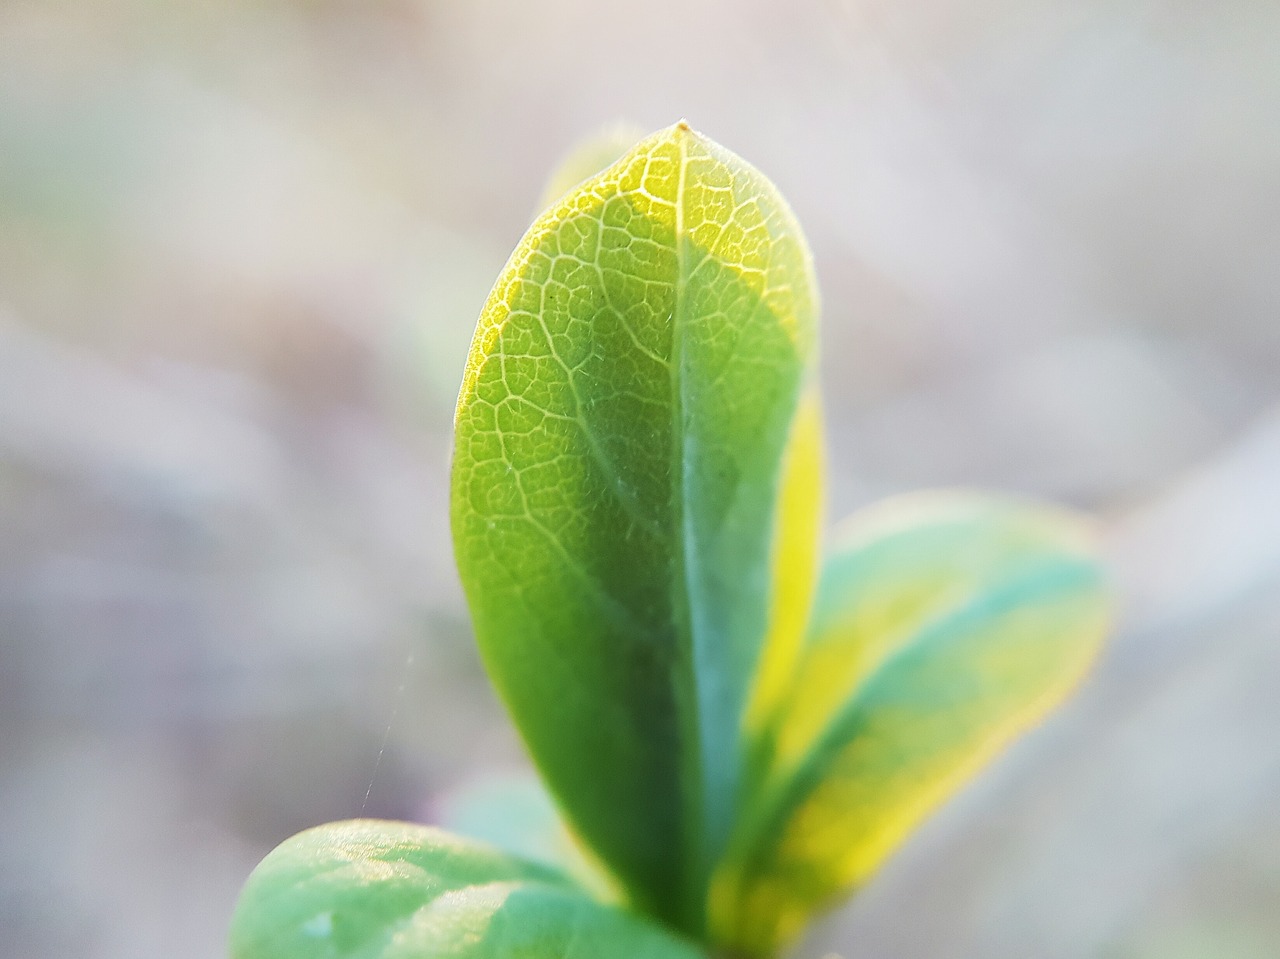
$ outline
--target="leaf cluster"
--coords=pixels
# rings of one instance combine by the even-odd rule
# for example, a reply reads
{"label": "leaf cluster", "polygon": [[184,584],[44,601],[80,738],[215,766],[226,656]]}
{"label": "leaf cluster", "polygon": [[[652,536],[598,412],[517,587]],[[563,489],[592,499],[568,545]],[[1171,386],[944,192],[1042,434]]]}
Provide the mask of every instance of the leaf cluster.
{"label": "leaf cluster", "polygon": [[1085,670],[1106,628],[1107,600],[1087,521],[1051,507],[979,493],[921,493],[881,503],[844,521],[822,557],[822,435],[817,386],[817,294],[808,247],[792,212],[772,184],[744,161],[681,123],[648,137],[575,186],[574,164],[601,165],[600,151],[580,153],[501,274],[479,320],[457,407],[451,503],[455,553],[485,664],[572,832],[620,893],[605,902],[563,871],[429,828],[367,821],[335,824],[300,834],[271,854],[248,881],[232,929],[235,959],[408,959],[412,957],[693,957],[703,950],[771,957],[792,942],[816,912],[858,888],[928,812],[1064,695]]}

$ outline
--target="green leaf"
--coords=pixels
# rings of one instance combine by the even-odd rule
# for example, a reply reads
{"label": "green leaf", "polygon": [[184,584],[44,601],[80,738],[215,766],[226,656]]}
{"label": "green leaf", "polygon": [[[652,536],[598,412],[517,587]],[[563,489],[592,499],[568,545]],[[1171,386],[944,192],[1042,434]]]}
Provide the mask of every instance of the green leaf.
{"label": "green leaf", "polygon": [[1097,650],[1108,620],[1108,598],[1088,525],[1065,511],[976,494],[933,493],[893,499],[851,518],[825,566],[811,628],[790,698],[779,706],[758,746],[766,774],[755,785],[754,802],[714,883],[711,921],[714,938],[749,954],[770,955],[799,932],[815,911],[860,885],[917,823],[1021,732],[1037,721],[1077,683]]}
{"label": "green leaf", "polygon": [[247,881],[233,919],[230,937],[230,959],[594,959],[703,959],[696,949],[636,916],[590,900],[560,873],[434,829],[403,823],[357,820],[318,827],[294,836],[268,855]]}
{"label": "green leaf", "polygon": [[611,167],[567,194],[534,224],[503,271],[480,318],[457,409],[452,492],[455,552],[484,660],[547,783],[579,833],[620,877],[636,904],[694,935],[703,929],[706,889],[737,815],[748,726],[769,710],[794,662],[813,586],[820,476],[818,416],[811,386],[817,309],[810,260],[799,226],[775,188],[747,163],[680,123],[642,141]]}

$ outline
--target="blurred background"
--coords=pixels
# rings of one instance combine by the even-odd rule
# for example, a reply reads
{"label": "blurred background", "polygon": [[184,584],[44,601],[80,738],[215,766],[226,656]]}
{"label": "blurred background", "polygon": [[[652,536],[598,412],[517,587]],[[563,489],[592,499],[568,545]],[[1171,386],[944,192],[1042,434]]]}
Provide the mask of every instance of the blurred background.
{"label": "blurred background", "polygon": [[471,330],[489,286],[531,218],[544,178],[573,141],[620,117],[654,130],[682,118],[758,165],[782,188],[808,230],[824,292],[824,366],[834,519],[886,492],[948,484],[991,486],[1051,497],[1099,512],[1122,599],[1121,629],[1082,694],[929,822],[855,902],[818,927],[799,955],[887,959],[1260,959],[1280,955],[1280,116],[1280,4],[1133,0],[830,0],[814,3],[357,0],[3,1],[0,24],[0,952],[15,959],[215,959],[241,881],[270,846],[309,824],[360,814],[431,820],[444,795],[481,775],[522,770],[522,752],[478,665],[450,555],[445,494],[452,407]]}

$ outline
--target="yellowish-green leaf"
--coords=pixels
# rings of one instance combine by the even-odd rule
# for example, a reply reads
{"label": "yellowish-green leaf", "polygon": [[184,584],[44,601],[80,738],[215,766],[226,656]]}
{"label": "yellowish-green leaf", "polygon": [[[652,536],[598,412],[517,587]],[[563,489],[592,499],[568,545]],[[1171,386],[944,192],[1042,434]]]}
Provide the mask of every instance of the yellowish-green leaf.
{"label": "yellowish-green leaf", "polygon": [[773,593],[769,598],[769,623],[762,654],[754,679],[746,719],[746,732],[758,738],[781,697],[793,686],[795,665],[802,649],[818,579],[819,552],[814,546],[818,542],[823,514],[822,496],[824,463],[820,402],[815,386],[802,397],[783,456],[778,514],[785,520],[776,525],[771,551]]}
{"label": "yellowish-green leaf", "polygon": [[[747,163],[680,123],[641,142],[610,167],[566,194],[533,224],[500,277],[479,321],[457,411],[452,496],[455,552],[484,660],[545,779],[577,831],[617,874],[636,903],[695,936],[703,931],[707,884],[739,814],[748,716],[764,716],[794,658],[809,600],[820,479],[816,406],[802,400],[812,386],[816,304],[810,260],[799,226],[775,188]],[[770,680],[755,686],[762,661]]]}
{"label": "yellowish-green leaf", "polygon": [[972,494],[935,492],[886,501],[847,522],[824,569],[812,625],[789,698],[778,708],[759,745],[766,771],[713,887],[710,925],[716,940],[751,954],[770,955],[801,930],[815,911],[860,885],[917,823],[1012,739],[1042,717],[1080,679],[1105,633],[1109,603],[1087,523],[1070,513],[1026,503]]}
{"label": "yellowish-green leaf", "polygon": [[703,959],[697,949],[639,918],[589,899],[566,878],[552,869],[514,858],[494,848],[426,827],[400,823],[365,820],[330,824],[295,835],[267,856],[247,881],[234,915],[230,936],[230,959],[608,959]]}

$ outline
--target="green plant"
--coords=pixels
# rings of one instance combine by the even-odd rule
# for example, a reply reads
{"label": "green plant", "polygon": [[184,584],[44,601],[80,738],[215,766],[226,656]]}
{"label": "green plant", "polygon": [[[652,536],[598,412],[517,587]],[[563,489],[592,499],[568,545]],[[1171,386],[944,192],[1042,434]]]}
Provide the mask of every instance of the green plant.
{"label": "green plant", "polygon": [[919,820],[1011,738],[1057,702],[1084,671],[1104,632],[1108,604],[1086,521],[1050,507],[974,493],[925,493],[889,501],[852,517],[836,534],[819,575],[821,436],[815,375],[816,294],[808,249],[792,213],[770,182],[740,159],[680,123],[643,140],[606,169],[571,189],[537,219],[502,273],[479,321],[458,404],[451,501],[456,556],[485,663],[549,788],[581,841],[615,879],[618,902],[599,902],[560,871],[425,827],[360,820],[306,831],[271,853],[248,881],[232,926],[232,953],[237,959],[466,957],[685,957],[707,950],[750,957],[776,955],[819,910],[858,887]]}

